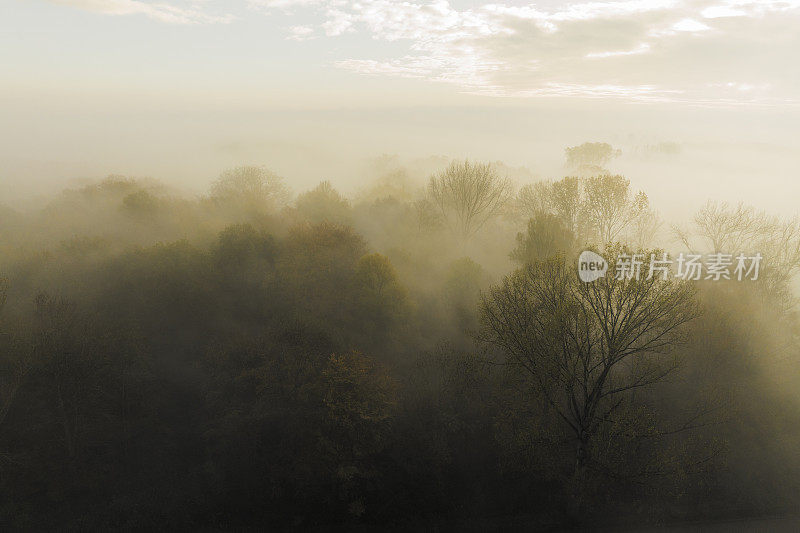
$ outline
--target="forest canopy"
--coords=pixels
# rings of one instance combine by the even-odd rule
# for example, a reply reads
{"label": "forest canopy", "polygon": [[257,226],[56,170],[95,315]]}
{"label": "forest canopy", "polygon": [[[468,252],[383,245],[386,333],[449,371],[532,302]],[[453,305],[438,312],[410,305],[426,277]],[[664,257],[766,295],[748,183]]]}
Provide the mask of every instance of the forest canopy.
{"label": "forest canopy", "polygon": [[[665,224],[648,194],[636,188],[631,179],[603,168],[620,152],[606,143],[585,143],[565,150],[568,176],[553,180],[515,179],[501,163],[464,160],[448,162],[428,176],[401,167],[373,175],[355,196],[343,195],[330,180],[296,193],[268,167],[248,166],[226,170],[198,197],[185,196],[154,180],[113,176],[55,194],[38,210],[0,209],[0,524],[9,529],[204,529],[352,527],[451,528],[495,527],[540,529],[654,524],[787,513],[800,506],[799,412],[796,398],[798,330],[793,283],[800,264],[799,222],[712,199],[685,223]],[[758,281],[617,276],[616,257],[642,257],[641,272],[668,251],[675,254],[758,253],[764,258]],[[579,279],[577,256],[584,249],[610,258],[608,274],[589,284]]]}

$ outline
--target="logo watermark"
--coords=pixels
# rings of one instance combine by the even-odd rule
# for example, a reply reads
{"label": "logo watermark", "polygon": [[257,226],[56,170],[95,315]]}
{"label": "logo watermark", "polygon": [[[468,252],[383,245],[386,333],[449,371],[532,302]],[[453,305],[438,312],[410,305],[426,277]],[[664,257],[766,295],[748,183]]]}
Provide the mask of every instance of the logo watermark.
{"label": "logo watermark", "polygon": [[[674,260],[665,252],[658,256],[652,252],[649,256],[649,262],[644,254],[619,253],[614,264],[614,278],[621,280],[661,277],[664,281],[670,277],[693,281],[704,280],[717,281],[721,280],[754,281],[758,279],[763,257],[759,252],[753,255],[717,253],[703,255],[680,253]],[[605,276],[609,269],[609,263],[600,254],[587,250],[581,253],[578,259],[578,274],[581,281],[589,283]]]}
{"label": "logo watermark", "polygon": [[607,261],[600,255],[592,251],[587,250],[581,253],[578,260],[578,273],[581,281],[588,283],[605,276],[609,266]]}

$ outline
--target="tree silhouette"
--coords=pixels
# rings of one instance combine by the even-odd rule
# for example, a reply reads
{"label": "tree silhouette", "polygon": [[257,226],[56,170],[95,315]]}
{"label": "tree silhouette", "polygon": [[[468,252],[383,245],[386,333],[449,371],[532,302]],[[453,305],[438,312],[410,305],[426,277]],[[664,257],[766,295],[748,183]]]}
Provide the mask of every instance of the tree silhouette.
{"label": "tree silhouette", "polygon": [[653,277],[649,279],[617,279],[612,270],[607,276],[590,283],[580,282],[573,267],[566,266],[561,257],[531,263],[509,276],[482,297],[481,308],[482,340],[501,349],[512,364],[518,365],[528,373],[540,394],[568,426],[576,443],[576,471],[584,469],[591,460],[590,447],[593,437],[632,391],[661,381],[677,368],[677,361],[662,357],[687,339],[683,326],[698,314],[693,288],[687,283]]}
{"label": "tree silhouette", "polygon": [[489,164],[463,162],[454,162],[444,171],[430,178],[428,186],[428,196],[452,231],[464,239],[471,237],[489,220],[498,214],[509,198],[512,186],[508,180],[499,176]]}

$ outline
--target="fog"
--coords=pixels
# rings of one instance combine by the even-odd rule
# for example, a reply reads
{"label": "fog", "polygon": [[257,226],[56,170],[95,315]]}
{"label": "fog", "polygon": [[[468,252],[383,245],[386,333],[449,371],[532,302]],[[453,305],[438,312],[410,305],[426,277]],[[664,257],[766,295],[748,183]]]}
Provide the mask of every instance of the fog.
{"label": "fog", "polygon": [[[5,203],[32,202],[57,188],[113,174],[153,177],[189,193],[200,194],[223,169],[242,164],[265,165],[282,175],[296,192],[306,189],[323,179],[332,179],[347,195],[356,192],[367,177],[364,170],[372,159],[389,153],[408,163],[433,156],[499,161],[511,166],[523,166],[538,178],[557,178],[565,174],[563,148],[587,141],[606,141],[623,150],[610,169],[624,174],[638,187],[651,192],[660,210],[669,218],[685,217],[711,197],[734,202],[744,200],[759,207],[784,214],[793,214],[798,187],[798,142],[792,128],[798,117],[795,109],[724,106],[679,108],[668,104],[640,104],[552,99],[537,103],[501,102],[491,106],[352,108],[205,111],[181,106],[168,110],[138,102],[101,103],[95,108],[79,101],[66,106],[53,101],[33,109],[24,99],[18,108],[12,100],[0,109],[4,127],[0,133],[0,190]],[[660,154],[652,149],[661,142],[678,144],[678,153]],[[424,168],[422,174],[436,169]]]}
{"label": "fog", "polygon": [[[499,126],[465,134],[472,117],[432,111],[410,118],[408,112],[273,114],[263,119],[276,138],[253,126],[248,139],[241,125],[225,141],[209,122],[145,128],[82,122],[48,160],[11,162],[0,220],[0,424],[1,518],[12,529],[217,528],[427,527],[526,528],[636,527],[736,520],[757,528],[768,519],[790,530],[796,523],[800,400],[798,367],[797,274],[800,269],[800,222],[794,217],[787,180],[796,154],[778,144],[619,134],[568,144],[546,135],[543,123],[519,138]],[[668,271],[663,278],[620,275],[625,253],[639,253],[643,276],[664,253],[706,253],[707,276]],[[590,283],[576,276],[576,256],[584,248],[604,253],[608,274]],[[731,254],[722,279],[711,272],[712,252]],[[491,115],[518,124],[523,118],[495,109]],[[479,137],[495,139],[496,149],[474,147]],[[384,136],[367,135],[375,120],[383,124]],[[52,127],[39,140],[45,147],[59,131]],[[301,142],[306,122],[320,125]],[[92,510],[101,498],[112,502],[102,510]],[[572,138],[563,123],[551,129]]]}
{"label": "fog", "polygon": [[800,530],[800,167],[797,2],[512,1],[488,4],[477,0],[256,0],[221,2],[186,0],[34,0],[0,2],[0,429],[0,531],[556,531],[677,529]]}

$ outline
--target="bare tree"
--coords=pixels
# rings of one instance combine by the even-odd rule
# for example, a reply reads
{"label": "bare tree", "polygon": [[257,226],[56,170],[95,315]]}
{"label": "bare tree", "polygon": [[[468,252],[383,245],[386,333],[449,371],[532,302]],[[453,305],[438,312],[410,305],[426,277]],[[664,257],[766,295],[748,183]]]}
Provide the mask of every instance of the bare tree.
{"label": "bare tree", "polygon": [[516,210],[518,217],[524,221],[543,213],[552,214],[553,210],[552,201],[552,195],[553,181],[540,181],[535,183],[524,185],[517,194],[515,201]]}
{"label": "bare tree", "polygon": [[582,199],[582,187],[580,178],[569,176],[557,181],[542,181],[523,186],[517,195],[516,201],[517,209],[524,219],[531,219],[543,214],[549,214],[557,217],[567,229],[577,234],[579,228]]}
{"label": "bare tree", "polygon": [[428,197],[452,231],[465,239],[475,234],[489,220],[497,215],[508,201],[512,190],[510,181],[498,175],[490,164],[463,162],[454,162],[444,171],[430,178],[428,186]]}
{"label": "bare tree", "polygon": [[601,245],[605,246],[615,241],[626,227],[633,221],[637,214],[637,204],[636,197],[631,196],[629,180],[620,175],[603,174],[599,176],[591,177],[585,180],[585,193],[584,206],[586,223],[595,227]]}
{"label": "bare tree", "polygon": [[796,218],[785,220],[765,213],[743,204],[732,206],[726,203],[708,201],[693,218],[693,225],[689,228],[672,227],[673,235],[690,251],[696,253],[709,252],[736,255],[741,253],[752,254],[759,253],[762,257],[759,279],[763,288],[787,309],[793,305],[794,301],[789,285],[800,268],[800,219]]}
{"label": "bare tree", "polygon": [[722,252],[741,249],[747,242],[756,240],[772,232],[777,225],[777,221],[772,219],[762,212],[757,212],[754,208],[740,204],[733,208],[724,202],[715,202],[709,201],[693,218],[697,235],[706,241],[712,252]]}
{"label": "bare tree", "polygon": [[794,304],[794,297],[790,285],[795,276],[800,268],[800,219],[795,217],[787,221],[776,220],[771,226],[771,230],[758,242],[750,246],[751,250],[754,249],[765,258],[764,277],[766,287],[769,292],[780,297],[787,309]]}
{"label": "bare tree", "polygon": [[581,236],[583,232],[581,227],[580,214],[582,202],[582,187],[581,180],[577,177],[569,176],[553,183],[551,204],[555,215],[559,218],[565,227],[577,236]]}
{"label": "bare tree", "polygon": [[259,166],[245,166],[226,170],[211,186],[211,199],[218,204],[227,205],[250,212],[262,212],[284,205],[289,197],[289,192],[279,176],[265,167]]}
{"label": "bare tree", "polygon": [[648,196],[641,190],[633,196],[629,180],[619,175],[603,174],[587,178],[569,176],[557,181],[544,181],[523,187],[518,194],[516,202],[517,212],[527,219],[537,218],[543,214],[553,215],[573,235],[577,244],[596,242],[604,246],[616,240],[628,242],[638,249],[650,246],[661,225],[660,216],[650,208]]}
{"label": "bare tree", "polygon": [[579,281],[574,267],[566,266],[562,257],[528,264],[482,296],[480,339],[501,349],[509,363],[518,365],[531,377],[537,390],[568,427],[576,443],[576,473],[592,460],[590,452],[593,437],[634,390],[660,382],[677,368],[678,359],[669,355],[674,347],[686,341],[687,335],[684,326],[699,313],[693,287],[682,280],[663,280],[659,276],[617,279],[612,273],[591,283]]}
{"label": "bare tree", "polygon": [[635,249],[643,249],[651,247],[663,223],[662,219],[656,211],[650,207],[648,197],[643,191],[639,191],[635,196],[633,200],[632,213],[633,217],[629,228],[630,242]]}

